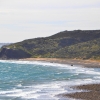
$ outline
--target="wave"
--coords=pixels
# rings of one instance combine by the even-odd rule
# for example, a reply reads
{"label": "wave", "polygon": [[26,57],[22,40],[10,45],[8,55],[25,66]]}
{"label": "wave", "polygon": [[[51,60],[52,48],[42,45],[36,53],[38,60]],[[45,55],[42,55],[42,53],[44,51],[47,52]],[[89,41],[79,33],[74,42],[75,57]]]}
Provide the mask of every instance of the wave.
{"label": "wave", "polygon": [[[58,82],[53,82],[45,84],[35,85],[31,86],[27,86],[17,85],[16,88],[12,89],[13,90],[4,91],[0,91],[0,96],[4,97],[3,96],[12,98],[15,97],[13,98],[18,98],[18,97],[22,100],[34,99],[37,100],[59,100],[59,97],[57,95],[59,94],[68,93],[81,92],[85,90],[74,90],[68,86],[80,85],[85,84],[89,83],[88,84],[96,82],[93,80],[88,79],[86,80],[77,80],[71,81],[65,82],[67,81],[60,82],[62,81]],[[16,89],[19,88],[21,89]],[[70,100],[69,98],[68,100]]]}
{"label": "wave", "polygon": [[[95,68],[83,68],[81,65],[80,67],[76,65],[75,66],[71,66],[66,64],[50,63],[48,62],[32,61],[22,61],[6,60],[0,60],[0,63],[12,63],[20,65],[18,64],[24,64],[41,65],[45,67],[56,67],[58,69],[64,69],[64,71],[60,70],[61,71],[57,71],[57,75],[61,75],[65,72],[64,76],[65,74],[66,78],[68,73],[70,73],[71,73],[71,77],[70,75],[69,80],[63,79],[65,80],[59,81],[58,81],[54,79],[53,78],[51,83],[51,81],[47,81],[46,83],[46,81],[40,84],[28,84],[22,85],[25,83],[23,83],[24,81],[20,83],[14,85],[16,86],[12,89],[6,90],[0,90],[0,99],[4,97],[8,97],[12,100],[12,98],[19,98],[21,100],[31,100],[29,99],[36,100],[59,100],[60,97],[56,96],[59,94],[65,93],[80,92],[83,90],[73,90],[70,86],[86,84],[99,83],[100,81],[100,77],[99,77],[100,75],[99,70],[95,70]],[[24,67],[23,65],[22,67]],[[67,70],[68,72],[67,74]],[[69,98],[68,100],[70,100]],[[41,69],[41,66],[40,67]]]}
{"label": "wave", "polygon": [[31,64],[38,65],[47,66],[60,67],[64,68],[73,69],[77,68],[78,66],[83,67],[82,65],[75,65],[72,67],[68,64],[62,64],[56,63],[52,63],[44,61],[25,61],[11,60],[0,60],[1,63],[9,63],[22,64]]}

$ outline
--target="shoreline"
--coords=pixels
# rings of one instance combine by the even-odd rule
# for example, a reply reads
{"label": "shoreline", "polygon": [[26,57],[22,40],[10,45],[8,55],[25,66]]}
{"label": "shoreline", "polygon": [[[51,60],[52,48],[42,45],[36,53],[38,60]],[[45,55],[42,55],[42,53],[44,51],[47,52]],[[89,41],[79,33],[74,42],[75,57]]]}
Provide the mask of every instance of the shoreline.
{"label": "shoreline", "polygon": [[70,65],[80,65],[87,68],[100,68],[100,61],[92,60],[87,60],[73,59],[68,59],[54,58],[27,58],[23,59],[18,59],[21,61],[43,61],[53,63],[67,64]]}
{"label": "shoreline", "polygon": [[62,94],[63,97],[69,98],[73,98],[77,100],[77,99],[80,100],[80,99],[85,100],[100,100],[100,84],[88,84],[86,85],[87,84],[83,85],[71,87],[72,89],[85,90],[85,93],[84,91],[82,92],[78,92],[66,94]]}
{"label": "shoreline", "polygon": [[[73,89],[86,90],[86,92],[78,92],[72,93],[66,94],[68,93],[64,94],[59,94],[62,96],[66,98],[72,98],[77,100],[77,99],[92,100],[100,100],[100,91],[99,93],[100,89],[99,91],[100,87],[100,84],[98,83],[93,84],[95,83],[91,84],[87,84],[78,86],[71,87],[69,87]],[[85,60],[71,59],[65,59],[51,58],[28,58],[24,59],[18,59],[21,61],[43,61],[53,63],[67,64],[71,65],[72,68],[74,65],[81,65],[82,67],[89,68],[100,68],[100,61],[89,60]]]}

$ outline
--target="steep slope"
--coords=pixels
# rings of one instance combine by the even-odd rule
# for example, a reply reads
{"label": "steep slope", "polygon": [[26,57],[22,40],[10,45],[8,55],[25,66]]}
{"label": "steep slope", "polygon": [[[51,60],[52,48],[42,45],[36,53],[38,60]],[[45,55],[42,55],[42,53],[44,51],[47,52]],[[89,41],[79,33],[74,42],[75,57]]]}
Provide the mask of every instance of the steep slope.
{"label": "steep slope", "polygon": [[59,58],[59,57],[64,58],[73,58],[88,59],[100,59],[100,38],[86,42],[75,44],[76,45],[66,46],[66,47],[59,50],[54,53],[53,56]]}
{"label": "steep slope", "polygon": [[[31,57],[51,57],[68,58],[82,58],[87,59],[92,57],[93,58],[100,58],[96,56],[100,55],[99,54],[100,49],[100,41],[99,43],[100,37],[100,30],[88,30],[86,31],[76,30],[74,31],[66,31],[58,33],[49,37],[43,38],[38,38],[25,40],[21,42],[2,47],[0,51],[0,58],[5,59],[15,59]],[[91,48],[91,52],[90,50]],[[84,57],[83,55],[84,53]]]}

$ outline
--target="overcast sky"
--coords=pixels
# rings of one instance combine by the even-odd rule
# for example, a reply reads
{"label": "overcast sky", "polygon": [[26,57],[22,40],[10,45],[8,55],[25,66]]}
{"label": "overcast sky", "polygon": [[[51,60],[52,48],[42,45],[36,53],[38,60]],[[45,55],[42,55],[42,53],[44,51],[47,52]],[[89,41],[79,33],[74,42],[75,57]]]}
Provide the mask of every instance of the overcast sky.
{"label": "overcast sky", "polygon": [[100,29],[100,0],[0,0],[0,42],[16,42],[21,41],[25,39],[40,37],[43,37],[52,35],[61,31],[68,30],[75,30],[79,29],[84,30],[93,30]]}

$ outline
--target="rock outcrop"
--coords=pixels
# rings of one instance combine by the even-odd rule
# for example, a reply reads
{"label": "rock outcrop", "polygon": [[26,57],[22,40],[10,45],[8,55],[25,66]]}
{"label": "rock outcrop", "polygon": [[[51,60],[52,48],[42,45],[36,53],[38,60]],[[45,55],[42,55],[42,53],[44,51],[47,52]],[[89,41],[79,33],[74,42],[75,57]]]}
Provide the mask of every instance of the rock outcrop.
{"label": "rock outcrop", "polygon": [[15,59],[26,58],[32,56],[30,54],[20,49],[16,49],[6,48],[2,48],[0,54],[0,58],[5,59]]}

